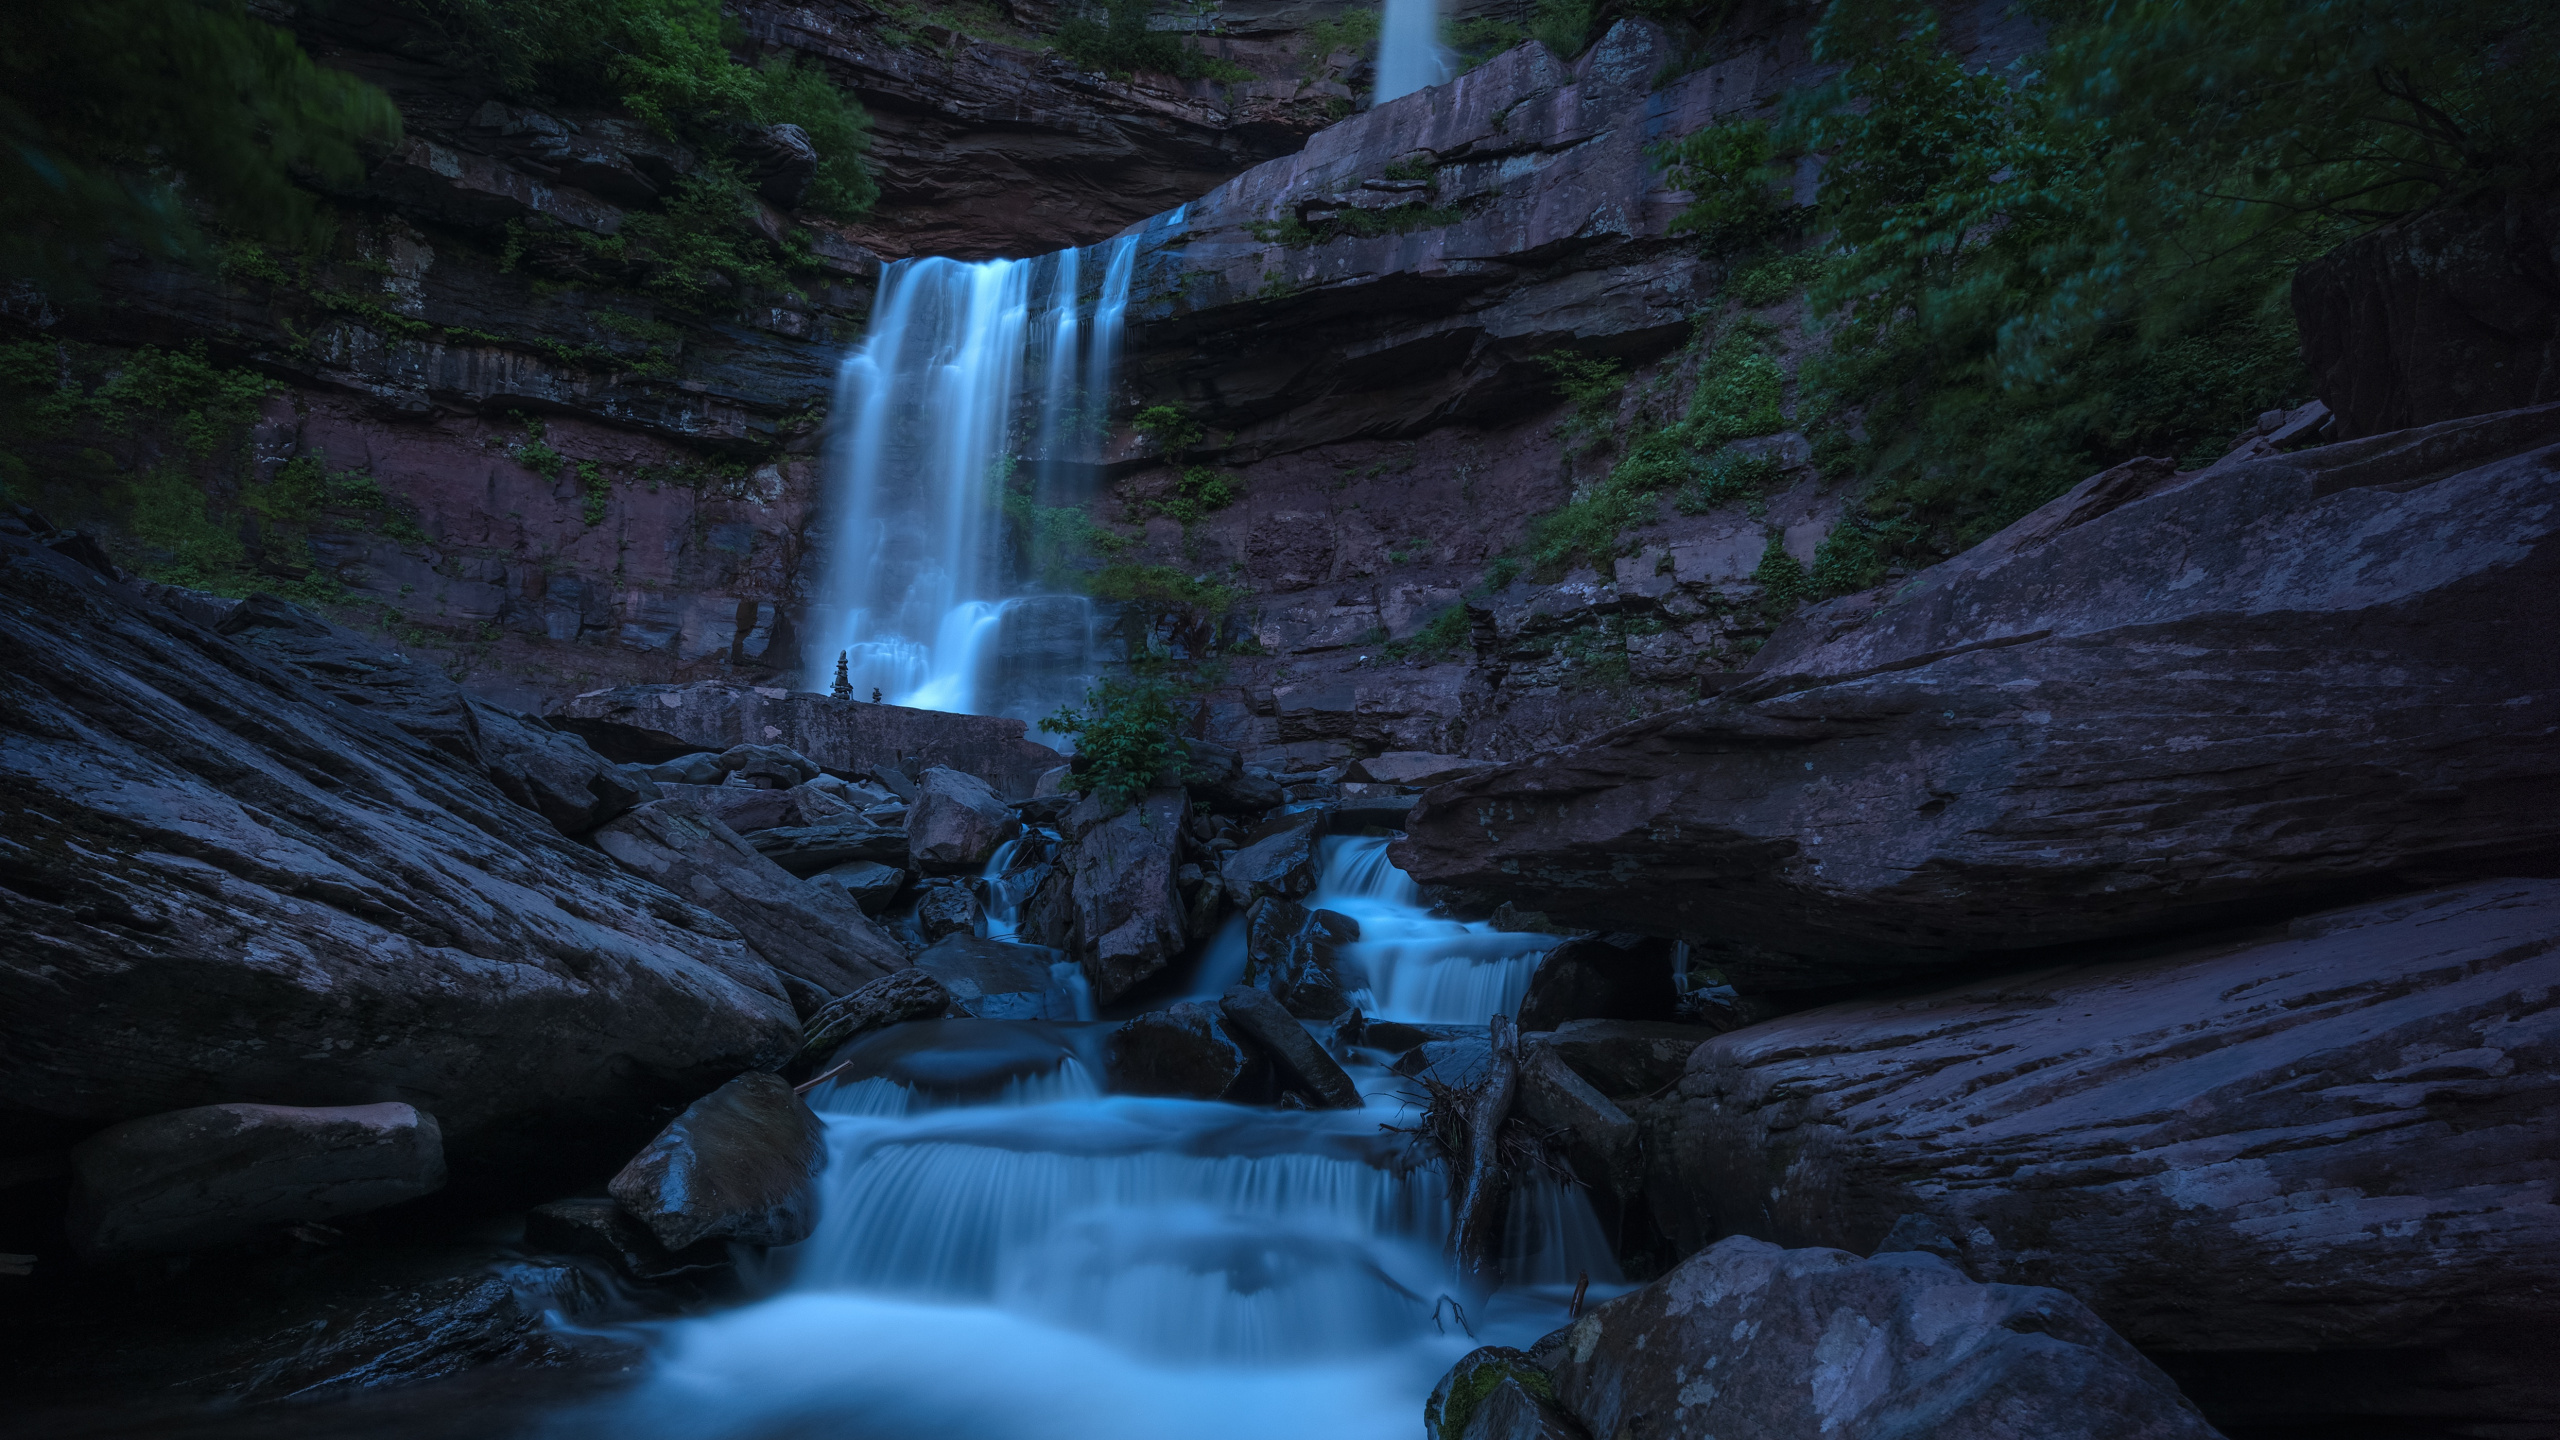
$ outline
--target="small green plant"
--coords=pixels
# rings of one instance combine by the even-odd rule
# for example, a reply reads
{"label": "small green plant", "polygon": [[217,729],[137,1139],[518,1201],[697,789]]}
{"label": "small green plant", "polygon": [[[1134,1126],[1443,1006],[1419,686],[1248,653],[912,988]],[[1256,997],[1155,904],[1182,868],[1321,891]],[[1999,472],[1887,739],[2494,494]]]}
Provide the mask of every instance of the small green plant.
{"label": "small green plant", "polygon": [[1462,210],[1415,202],[1382,209],[1346,207],[1313,222],[1302,221],[1293,213],[1285,213],[1278,218],[1248,222],[1246,229],[1259,241],[1295,249],[1321,245],[1340,238],[1376,238],[1450,226],[1465,218]]}
{"label": "small green plant", "polygon": [[1561,59],[1571,60],[1578,57],[1589,44],[1597,7],[1595,0],[1536,0],[1528,32]]}
{"label": "small green plant", "polygon": [[1680,489],[1674,499],[1674,506],[1681,514],[1698,515],[1735,501],[1749,501],[1766,493],[1783,474],[1783,466],[1777,455],[1764,451],[1747,453],[1727,450],[1708,457],[1694,478]]}
{"label": "small green plant", "polygon": [[1435,182],[1439,171],[1436,162],[1422,154],[1404,156],[1383,167],[1382,178],[1393,182]]}
{"label": "small green plant", "polygon": [[1586,432],[1607,426],[1626,384],[1620,363],[1613,359],[1589,356],[1570,350],[1552,350],[1534,357],[1553,377],[1559,394],[1575,408],[1575,425]]}
{"label": "small green plant", "polygon": [[1743,272],[1732,281],[1728,292],[1746,308],[1762,308],[1781,303],[1797,294],[1823,274],[1824,258],[1812,252],[1798,252],[1763,262]]}
{"label": "small green plant", "polygon": [[1489,18],[1477,18],[1458,22],[1448,27],[1443,40],[1457,55],[1461,74],[1518,45],[1529,36],[1520,25]]}
{"label": "small green plant", "polygon": [[1803,222],[1804,210],[1786,200],[1782,187],[1786,172],[1777,162],[1770,126],[1766,121],[1734,121],[1707,127],[1656,149],[1653,156],[1664,168],[1669,185],[1692,193],[1692,201],[1671,221],[1671,232],[1698,235],[1703,249],[1714,255],[1733,255],[1766,246]]}
{"label": "small green plant", "polygon": [[1232,84],[1256,79],[1252,72],[1227,60],[1207,55],[1176,32],[1149,29],[1150,0],[1104,0],[1102,17],[1075,13],[1060,24],[1054,41],[1059,55],[1085,70],[1123,78],[1139,71],[1160,72],[1181,79],[1205,79]]}
{"label": "small green plant", "polygon": [[1472,647],[1471,626],[1464,603],[1454,603],[1439,611],[1414,634],[1386,646],[1387,654],[1399,658],[1441,659]]}
{"label": "small green plant", "polygon": [[1752,580],[1762,588],[1762,610],[1773,615],[1785,615],[1811,594],[1811,583],[1804,566],[1784,548],[1779,538],[1773,535],[1767,540],[1763,555],[1752,575]]}
{"label": "small green plant", "polygon": [[1234,475],[1207,467],[1197,466],[1185,469],[1177,479],[1175,497],[1156,504],[1157,511],[1188,526],[1206,515],[1230,505],[1242,495]]}
{"label": "small green plant", "polygon": [[1125,679],[1105,679],[1088,691],[1083,707],[1063,707],[1041,722],[1041,730],[1070,737],[1076,744],[1076,761],[1068,785],[1078,793],[1093,796],[1114,811],[1124,809],[1178,764],[1182,755],[1176,733],[1179,722],[1173,686],[1159,676],[1137,676]]}
{"label": "small green plant", "polygon": [[1302,32],[1306,39],[1300,52],[1306,75],[1312,77],[1336,54],[1348,54],[1363,60],[1374,51],[1382,32],[1382,13],[1376,8],[1353,7],[1342,11],[1332,18],[1311,24]]}
{"label": "small green plant", "polygon": [[1206,428],[1181,405],[1160,404],[1141,409],[1131,420],[1132,427],[1153,442],[1160,452],[1178,458],[1206,437]]}
{"label": "small green plant", "polygon": [[610,500],[611,486],[597,463],[592,461],[579,461],[574,465],[582,494],[582,514],[585,524],[590,528],[597,526],[606,518]]}

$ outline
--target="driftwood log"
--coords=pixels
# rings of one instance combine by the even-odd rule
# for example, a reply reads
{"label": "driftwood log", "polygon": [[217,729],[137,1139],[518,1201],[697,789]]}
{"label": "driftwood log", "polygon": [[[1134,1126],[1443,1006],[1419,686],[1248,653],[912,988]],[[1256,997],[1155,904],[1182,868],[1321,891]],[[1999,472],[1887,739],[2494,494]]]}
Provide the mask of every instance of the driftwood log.
{"label": "driftwood log", "polygon": [[1463,1107],[1464,1142],[1452,1156],[1453,1241],[1459,1286],[1478,1296],[1493,1290],[1500,1282],[1500,1250],[1512,1177],[1500,1154],[1501,1138],[1518,1088],[1519,1068],[1516,1030],[1509,1017],[1496,1014],[1489,1026],[1490,1052],[1486,1070]]}

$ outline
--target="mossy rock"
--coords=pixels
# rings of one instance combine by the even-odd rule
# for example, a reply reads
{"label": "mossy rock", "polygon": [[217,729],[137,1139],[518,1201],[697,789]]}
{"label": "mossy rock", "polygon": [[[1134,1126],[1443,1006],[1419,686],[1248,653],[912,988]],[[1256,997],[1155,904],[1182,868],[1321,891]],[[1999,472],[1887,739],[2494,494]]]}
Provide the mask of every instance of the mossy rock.
{"label": "mossy rock", "polygon": [[1480,1405],[1506,1380],[1514,1381],[1543,1404],[1553,1405],[1556,1398],[1552,1378],[1533,1363],[1527,1353],[1507,1347],[1486,1346],[1464,1355],[1441,1380],[1426,1403],[1424,1415],[1427,1440],[1460,1440]]}

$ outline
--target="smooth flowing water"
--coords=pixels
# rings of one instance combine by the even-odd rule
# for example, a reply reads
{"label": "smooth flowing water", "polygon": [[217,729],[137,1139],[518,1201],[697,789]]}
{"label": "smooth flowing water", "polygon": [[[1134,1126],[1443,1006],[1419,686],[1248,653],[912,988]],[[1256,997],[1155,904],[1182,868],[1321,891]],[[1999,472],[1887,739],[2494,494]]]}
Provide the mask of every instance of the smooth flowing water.
{"label": "smooth flowing water", "polygon": [[1484,922],[1462,922],[1430,914],[1415,883],[1389,861],[1384,837],[1331,837],[1322,841],[1322,867],[1317,888],[1306,904],[1348,915],[1360,924],[1360,939],[1341,948],[1342,963],[1365,981],[1349,998],[1370,1018],[1423,1023],[1485,1025],[1493,1014],[1516,1014],[1539,959],[1557,942],[1551,935],[1501,932]]}
{"label": "smooth flowing water", "polygon": [[1387,0],[1382,23],[1373,100],[1378,105],[1448,80],[1455,72],[1454,57],[1439,39],[1439,0]]}
{"label": "smooth flowing water", "polygon": [[[1566,1321],[1566,1298],[1586,1275],[1596,1299],[1620,1288],[1610,1249],[1582,1192],[1541,1176],[1523,1181],[1510,1210],[1501,1291],[1460,1308],[1449,1277],[1446,1184],[1397,1129],[1415,1120],[1407,1083],[1373,1066],[1352,1066],[1368,1105],[1360,1111],[1309,1112],[1103,1094],[1098,1080],[1107,1025],[946,1020],[879,1043],[870,1077],[811,1092],[831,1148],[818,1230],[806,1243],[771,1256],[772,1297],[720,1315],[661,1326],[649,1378],[613,1400],[554,1419],[550,1432],[567,1440],[636,1436],[659,1440],[1177,1440],[1410,1440],[1428,1391],[1451,1362],[1479,1343],[1525,1344]],[[1387,931],[1363,952],[1420,1019],[1453,1020],[1516,990],[1544,937],[1502,936],[1428,915],[1377,839],[1329,840],[1321,898]]]}
{"label": "smooth flowing water", "polygon": [[829,558],[812,618],[806,684],[826,691],[842,655],[855,696],[921,708],[1037,717],[1046,701],[1074,698],[1091,663],[1091,606],[1076,596],[1032,596],[1035,586],[1004,555],[1003,521],[1008,488],[1040,504],[1069,500],[1099,441],[1139,240],[1134,232],[1088,251],[1066,250],[1033,259],[965,262],[936,258],[899,261],[885,268],[866,338],[841,366],[833,401],[837,426],[826,458]]}

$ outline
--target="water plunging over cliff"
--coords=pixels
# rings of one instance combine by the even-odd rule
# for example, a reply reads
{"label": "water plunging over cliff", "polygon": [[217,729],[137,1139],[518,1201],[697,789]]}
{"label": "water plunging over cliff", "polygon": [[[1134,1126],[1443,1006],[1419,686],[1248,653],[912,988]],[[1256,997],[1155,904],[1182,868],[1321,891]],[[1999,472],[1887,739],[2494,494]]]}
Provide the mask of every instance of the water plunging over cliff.
{"label": "water plunging over cliff", "polygon": [[[958,261],[936,258],[895,262],[884,270],[867,337],[841,367],[834,400],[838,428],[827,458],[830,549],[808,654],[810,687],[826,690],[843,654],[855,694],[922,708],[977,713],[1044,713],[1040,681],[1050,670],[1069,699],[1088,647],[1078,626],[1088,607],[1072,597],[1051,597],[1045,614],[1023,610],[1028,578],[1008,574],[1003,554],[1006,487],[1046,504],[1062,503],[1094,446],[1121,335],[1137,241],[1133,233],[1099,247],[1099,285],[1086,285],[1095,257],[1074,249],[1027,260]],[[1043,650],[1037,661],[1002,666],[1009,690],[997,687],[997,653],[1004,648]]]}
{"label": "water plunging over cliff", "polygon": [[1342,947],[1340,961],[1353,973],[1345,983],[1367,982],[1351,993],[1352,1002],[1372,1018],[1413,1022],[1482,1025],[1495,1013],[1516,1014],[1538,961],[1557,941],[1551,935],[1502,932],[1483,922],[1463,922],[1432,915],[1422,902],[1420,888],[1388,860],[1386,838],[1334,837],[1323,840],[1319,885],[1306,904],[1348,915],[1360,924],[1360,940]]}
{"label": "water plunging over cliff", "polygon": [[1454,70],[1451,53],[1439,42],[1439,0],[1387,0],[1381,31],[1373,103],[1381,104],[1450,79]]}

